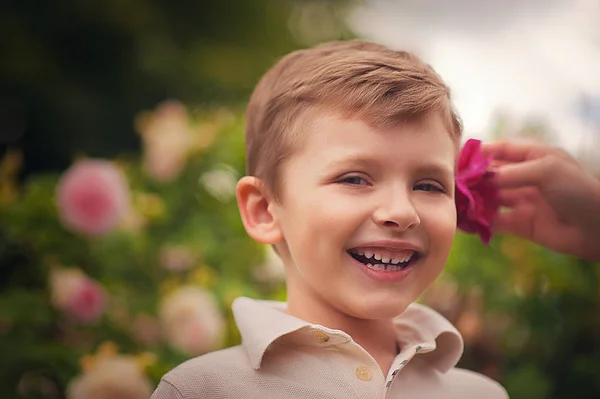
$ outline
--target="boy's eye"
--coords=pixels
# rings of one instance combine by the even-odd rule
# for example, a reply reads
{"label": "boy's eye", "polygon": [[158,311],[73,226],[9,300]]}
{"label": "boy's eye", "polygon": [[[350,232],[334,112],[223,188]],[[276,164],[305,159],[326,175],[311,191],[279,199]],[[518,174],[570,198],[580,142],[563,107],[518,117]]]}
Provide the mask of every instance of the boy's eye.
{"label": "boy's eye", "polygon": [[353,185],[366,185],[368,184],[367,180],[359,176],[346,176],[348,177],[344,177],[338,182]]}
{"label": "boy's eye", "polygon": [[436,184],[430,183],[419,183],[412,188],[415,190],[425,191],[432,192],[439,192],[444,193],[445,191],[442,187]]}

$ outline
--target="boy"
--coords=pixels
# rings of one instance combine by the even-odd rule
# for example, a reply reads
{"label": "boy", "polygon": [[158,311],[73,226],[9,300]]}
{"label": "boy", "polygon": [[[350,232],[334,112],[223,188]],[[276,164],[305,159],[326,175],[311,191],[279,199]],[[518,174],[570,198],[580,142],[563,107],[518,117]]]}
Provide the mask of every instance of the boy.
{"label": "boy", "polygon": [[451,104],[448,89],[436,73],[415,56],[363,41],[334,42],[288,54],[261,79],[252,96],[247,111],[247,174],[237,185],[237,199],[243,224],[252,239],[274,246],[286,266],[287,304],[238,298],[232,306],[242,337],[242,345],[191,359],[165,375],[152,398],[159,399],[226,398],[507,398],[505,390],[487,377],[454,368],[462,353],[463,342],[457,330],[433,310],[413,303],[436,278],[445,264],[455,234],[454,169],[462,128]]}

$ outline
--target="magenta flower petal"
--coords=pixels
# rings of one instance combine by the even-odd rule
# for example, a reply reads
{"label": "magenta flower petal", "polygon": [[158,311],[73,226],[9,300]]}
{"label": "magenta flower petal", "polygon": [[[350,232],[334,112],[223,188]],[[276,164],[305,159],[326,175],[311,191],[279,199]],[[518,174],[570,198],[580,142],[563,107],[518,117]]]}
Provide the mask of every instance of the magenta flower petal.
{"label": "magenta flower petal", "polygon": [[492,236],[492,225],[499,209],[499,197],[497,189],[492,185],[491,180],[493,173],[489,170],[491,158],[484,157],[481,151],[481,141],[472,139],[466,142],[459,155],[456,180],[455,198],[457,213],[457,227],[465,233],[478,234],[484,243],[488,244]]}

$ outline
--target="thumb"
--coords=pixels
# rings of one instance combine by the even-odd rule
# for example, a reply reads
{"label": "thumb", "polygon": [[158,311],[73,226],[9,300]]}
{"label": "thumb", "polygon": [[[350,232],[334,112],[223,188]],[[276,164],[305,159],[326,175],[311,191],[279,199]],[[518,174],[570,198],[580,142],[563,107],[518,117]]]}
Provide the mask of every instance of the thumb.
{"label": "thumb", "polygon": [[550,169],[548,164],[543,158],[533,160],[503,165],[494,169],[494,174],[493,181],[496,186],[501,189],[508,188],[515,188],[527,186],[541,186],[545,184],[547,179],[550,174]]}

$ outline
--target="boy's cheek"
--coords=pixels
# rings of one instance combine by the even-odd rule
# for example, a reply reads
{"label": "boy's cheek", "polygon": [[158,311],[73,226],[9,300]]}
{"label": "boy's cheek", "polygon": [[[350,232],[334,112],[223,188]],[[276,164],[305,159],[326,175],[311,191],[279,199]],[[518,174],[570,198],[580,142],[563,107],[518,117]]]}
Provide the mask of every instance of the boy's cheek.
{"label": "boy's cheek", "polygon": [[429,236],[431,246],[436,249],[439,255],[447,258],[449,254],[456,235],[457,225],[456,213],[453,207],[452,209],[440,210],[432,214],[433,217],[428,218],[426,224],[427,235]]}
{"label": "boy's cheek", "polygon": [[419,214],[422,223],[424,222],[434,224],[439,230],[452,231],[456,230],[457,220],[456,206],[453,201],[451,204],[449,201],[442,204],[429,204],[419,209]]}

